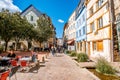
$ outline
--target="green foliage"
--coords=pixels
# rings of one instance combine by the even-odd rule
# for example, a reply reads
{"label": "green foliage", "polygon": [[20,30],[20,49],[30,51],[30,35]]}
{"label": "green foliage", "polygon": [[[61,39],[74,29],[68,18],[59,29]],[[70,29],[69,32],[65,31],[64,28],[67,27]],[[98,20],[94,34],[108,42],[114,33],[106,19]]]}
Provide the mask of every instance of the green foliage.
{"label": "green foliage", "polygon": [[70,56],[74,57],[78,54],[74,51],[71,51],[71,52]]}
{"label": "green foliage", "polygon": [[0,45],[0,55],[3,51],[3,46]]}
{"label": "green foliage", "polygon": [[13,33],[15,29],[14,23],[15,23],[13,19],[13,14],[11,13],[7,10],[2,10],[0,13],[0,33],[1,39],[5,41],[6,42],[5,47],[5,51],[6,51],[8,43],[12,38],[13,37]]}
{"label": "green foliage", "polygon": [[108,60],[107,62],[104,58],[98,58],[96,65],[96,70],[102,73],[107,74],[115,74],[115,69],[113,69],[113,67],[109,64]]}
{"label": "green foliage", "polygon": [[69,54],[72,53],[68,50],[67,49],[66,54]]}
{"label": "green foliage", "polygon": [[34,31],[36,30],[33,30],[33,25],[28,22],[23,16],[23,18],[21,17],[19,12],[14,13],[10,13],[8,10],[4,10],[4,8],[0,13],[0,35],[1,39],[5,41],[6,45],[5,43],[5,50],[6,52],[8,43],[11,39],[15,40],[16,44],[16,48],[17,46],[17,42],[18,44],[20,39],[32,40],[33,39],[35,35],[36,35],[38,34]]}
{"label": "green foliage", "polygon": [[46,41],[50,38],[53,37],[54,27],[53,27],[51,19],[47,16],[43,14],[39,19],[38,22],[37,26],[39,27],[35,28],[34,28],[32,24],[29,23],[25,17],[21,17],[19,12],[14,13],[10,13],[9,10],[5,10],[3,9],[0,13],[0,34],[1,40],[4,40],[5,42],[5,51],[7,50],[7,46],[9,41],[13,39],[13,41],[14,39],[16,43],[15,47],[16,46],[17,49],[17,42],[18,44],[21,39],[27,40],[29,43],[33,40],[35,40],[37,42],[43,43],[41,42]]}
{"label": "green foliage", "polygon": [[78,63],[79,62],[87,62],[88,61],[88,57],[87,54],[83,53],[79,53],[77,56]]}
{"label": "green foliage", "polygon": [[49,17],[44,14],[41,16],[40,16],[37,22],[38,26],[37,28],[38,28],[39,34],[36,38],[41,44],[43,41],[47,41],[48,39],[52,37],[54,29],[53,24],[52,26],[52,22]]}
{"label": "green foliage", "polygon": [[14,26],[15,26],[13,34],[13,39],[14,39],[16,43],[15,47],[16,45],[15,49],[16,51],[18,47],[17,44],[19,43],[20,39],[26,39],[27,41],[33,39],[33,34],[32,36],[33,32],[32,30],[33,26],[33,25],[29,23],[26,19],[26,18],[23,17],[23,19],[20,15],[20,13],[15,13],[11,16],[13,16],[12,20],[14,21]]}
{"label": "green foliage", "polygon": [[116,56],[116,61],[120,62],[120,56]]}

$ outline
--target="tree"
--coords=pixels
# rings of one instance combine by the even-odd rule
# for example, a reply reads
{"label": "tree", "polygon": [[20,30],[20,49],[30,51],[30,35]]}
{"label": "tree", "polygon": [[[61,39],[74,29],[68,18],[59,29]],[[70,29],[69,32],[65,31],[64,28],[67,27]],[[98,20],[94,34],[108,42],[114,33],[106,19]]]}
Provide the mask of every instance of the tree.
{"label": "tree", "polygon": [[52,38],[53,32],[52,26],[53,28],[52,22],[50,18],[44,14],[41,16],[40,16],[37,22],[38,23],[38,27],[37,28],[39,32],[39,35],[36,36],[38,37],[37,40],[41,43],[48,40],[51,36]]}
{"label": "tree", "polygon": [[32,29],[33,27],[26,19],[21,17],[19,12],[13,13],[11,13],[7,10],[2,10],[0,13],[0,33],[1,39],[5,41],[5,52],[7,50],[7,46],[9,41],[13,39],[13,41],[14,39],[16,43],[15,46],[16,51],[17,49],[17,44],[19,43],[20,39],[28,39],[28,36],[30,38],[34,35],[29,35],[33,33]]}
{"label": "tree", "polygon": [[35,35],[37,35],[38,34],[35,29],[31,24],[30,24],[26,26],[27,30],[27,33],[25,35],[25,39],[27,40],[28,44],[28,49],[31,48],[31,42],[34,38],[35,40]]}
{"label": "tree", "polygon": [[16,45],[20,42],[19,41],[22,37],[22,35],[24,31],[23,21],[25,21],[20,17],[20,13],[17,13],[17,12],[13,14],[13,18],[12,19],[14,22],[14,24],[13,24],[15,28],[14,32],[13,33],[13,38],[15,41],[15,50],[17,50],[18,46]]}
{"label": "tree", "polygon": [[14,30],[14,26],[13,25],[14,21],[12,20],[13,16],[11,15],[14,15],[7,10],[2,10],[0,13],[0,33],[1,39],[5,41],[5,52],[7,50],[7,46],[9,41],[12,39]]}
{"label": "tree", "polygon": [[17,51],[17,45],[21,39],[26,39],[28,41],[29,38],[27,38],[32,36],[29,34],[32,34],[31,29],[34,27],[23,17],[22,19],[19,13],[14,13],[14,18],[13,18],[15,23],[14,27],[15,26],[14,36],[13,34],[14,38],[15,42],[16,42],[16,46],[15,48]]}
{"label": "tree", "polygon": [[[1,39],[5,41],[6,45],[5,43],[5,50],[6,52],[8,43],[11,39],[15,40],[16,44],[15,43],[15,48],[17,51],[17,44],[18,44],[20,40],[24,39],[28,41],[28,44],[31,43],[32,40],[34,40],[40,43],[43,43],[41,42],[46,41],[52,36],[53,32],[52,30],[53,26],[51,21],[49,17],[45,15],[40,16],[39,20],[37,21],[38,23],[38,27],[36,28],[34,28],[32,24],[31,24],[23,17],[21,17],[19,12],[13,13],[11,13],[7,10],[2,10],[0,13],[0,35]],[[30,47],[29,44],[28,46]]]}

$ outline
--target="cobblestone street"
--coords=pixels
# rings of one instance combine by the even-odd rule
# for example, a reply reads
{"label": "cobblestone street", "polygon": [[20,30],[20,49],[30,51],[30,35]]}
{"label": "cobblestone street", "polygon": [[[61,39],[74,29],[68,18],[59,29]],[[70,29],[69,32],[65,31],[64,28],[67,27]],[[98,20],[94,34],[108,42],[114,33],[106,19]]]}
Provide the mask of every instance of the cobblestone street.
{"label": "cobblestone street", "polygon": [[[44,63],[41,63],[41,67],[39,69],[38,73],[31,72],[25,73],[17,72],[16,77],[17,75],[17,80],[100,80],[97,78],[85,69],[81,68],[78,66],[77,65],[74,60],[73,60],[68,56],[64,54],[56,54],[58,55],[53,57],[51,54],[49,57],[48,57],[44,65]],[[13,76],[11,80],[15,80],[15,76]]]}

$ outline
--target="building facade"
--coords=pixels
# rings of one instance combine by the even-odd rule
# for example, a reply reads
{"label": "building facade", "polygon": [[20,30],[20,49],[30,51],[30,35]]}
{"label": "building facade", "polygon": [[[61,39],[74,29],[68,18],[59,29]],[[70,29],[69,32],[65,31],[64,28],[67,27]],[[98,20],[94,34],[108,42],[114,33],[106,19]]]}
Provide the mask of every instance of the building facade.
{"label": "building facade", "polygon": [[65,23],[63,30],[63,48],[66,49],[67,49],[67,44],[68,34],[67,30],[68,26],[68,23]]}
{"label": "building facade", "polygon": [[64,39],[64,38],[68,38],[68,31],[67,33],[68,29],[68,23],[65,23],[63,31],[63,41]]}
{"label": "building facade", "polygon": [[86,3],[87,13],[87,53],[91,59],[94,59],[101,56],[108,60],[108,61],[112,61],[113,55],[112,46],[113,48],[112,43],[112,35],[110,19],[109,1],[107,0],[86,0],[85,5]]}
{"label": "building facade", "polygon": [[[51,22],[51,26],[50,26],[53,31],[53,35],[52,36],[48,41],[44,42],[41,44],[35,41],[25,40],[20,40],[18,44],[18,49],[22,49],[26,50],[30,47],[27,47],[31,45],[31,47],[34,47],[41,48],[39,47],[44,48],[50,48],[48,47],[52,46],[56,44],[56,34],[55,29],[52,23]],[[50,19],[50,17],[45,14],[44,14],[39,11],[32,5],[30,5],[29,7],[28,5],[28,9],[27,7],[22,13],[21,11],[21,15],[20,13],[21,17],[25,17],[29,23],[31,23],[34,27],[36,30],[38,26],[37,25],[37,20],[38,20],[40,16],[44,16],[46,18]],[[10,41],[8,45],[10,45],[14,46],[15,45],[15,41]],[[27,29],[26,32],[27,34]]]}
{"label": "building facade", "polygon": [[[50,19],[50,17],[43,13],[42,13],[36,9],[33,5],[30,5],[29,7],[24,10],[21,14],[22,17],[26,17],[26,18],[30,24],[31,23],[36,29],[37,27],[37,20],[38,20],[40,16],[43,16],[49,19]],[[46,42],[42,43],[42,46],[34,41],[32,41],[32,46],[36,47],[40,47],[40,46],[44,48],[48,48],[52,46],[56,45],[56,34],[55,29],[52,23],[51,22],[51,26],[50,26],[53,31],[53,36]]]}
{"label": "building facade", "polygon": [[[31,23],[36,29],[37,27],[37,20],[38,20],[40,16],[42,16],[43,13],[42,13],[36,9],[33,5],[31,5],[27,8],[22,12],[21,11],[21,15],[20,13],[21,17],[25,17],[29,23]],[[24,44],[25,44],[27,49],[28,45],[28,42],[26,41],[23,42],[24,41],[20,41],[20,43],[22,48],[23,45]],[[39,47],[41,45],[33,41],[32,44],[32,46],[37,47]],[[23,43],[22,45],[21,43],[22,43]]]}
{"label": "building facade", "polygon": [[68,46],[68,50],[75,50],[75,43],[76,35],[75,22],[75,10],[69,18],[68,21],[68,26],[66,32],[67,30],[67,39],[68,43],[67,41]]}
{"label": "building facade", "polygon": [[36,29],[37,25],[37,20],[38,20],[40,16],[42,16],[43,13],[42,13],[36,9],[33,5],[30,5],[29,7],[24,10],[21,14],[21,16],[26,18],[30,24],[31,23]]}
{"label": "building facade", "polygon": [[75,23],[76,27],[76,49],[77,53],[86,53],[86,27],[87,29],[86,22],[86,9],[84,4],[85,0],[81,0],[78,5],[76,9],[76,19]]}

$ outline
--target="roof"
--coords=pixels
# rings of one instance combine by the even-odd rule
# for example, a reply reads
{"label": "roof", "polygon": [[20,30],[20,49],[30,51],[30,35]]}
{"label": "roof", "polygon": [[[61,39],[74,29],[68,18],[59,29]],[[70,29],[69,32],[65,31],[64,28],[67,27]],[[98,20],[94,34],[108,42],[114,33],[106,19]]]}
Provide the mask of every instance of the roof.
{"label": "roof", "polygon": [[[24,16],[30,12],[31,11],[32,11],[39,17],[42,15],[47,18],[51,20],[49,16],[46,14],[41,12],[37,9],[31,4],[31,5],[27,7],[24,11],[22,11],[20,15],[23,16]],[[55,29],[56,29],[52,23],[52,26],[54,30],[54,31],[56,35]]]}
{"label": "roof", "polygon": [[23,16],[24,16],[31,11],[33,11],[38,17],[42,15],[44,13],[42,13],[38,10],[31,4],[31,5],[27,7],[24,11],[22,11],[20,15]]}

